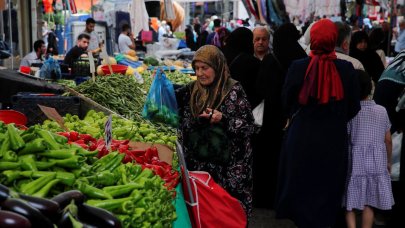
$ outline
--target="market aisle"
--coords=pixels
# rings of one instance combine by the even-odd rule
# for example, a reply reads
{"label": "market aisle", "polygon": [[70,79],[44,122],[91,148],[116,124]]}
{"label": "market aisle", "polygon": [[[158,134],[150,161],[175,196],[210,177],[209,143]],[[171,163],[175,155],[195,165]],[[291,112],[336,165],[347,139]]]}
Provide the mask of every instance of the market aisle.
{"label": "market aisle", "polygon": [[[275,211],[266,209],[254,208],[253,211],[251,223],[249,224],[249,228],[296,228],[292,221],[288,220],[279,220],[275,219]],[[388,228],[388,226],[382,225],[385,223],[381,223],[382,219],[382,215],[377,215],[378,218],[376,219],[374,223],[373,228]],[[360,219],[360,215],[357,215],[357,224],[360,225],[361,223]]]}
{"label": "market aisle", "polygon": [[275,211],[271,210],[255,208],[254,207],[253,211],[251,223],[249,224],[249,228],[270,228],[268,227],[275,228],[295,228],[294,223],[289,220],[276,220],[275,217]]}

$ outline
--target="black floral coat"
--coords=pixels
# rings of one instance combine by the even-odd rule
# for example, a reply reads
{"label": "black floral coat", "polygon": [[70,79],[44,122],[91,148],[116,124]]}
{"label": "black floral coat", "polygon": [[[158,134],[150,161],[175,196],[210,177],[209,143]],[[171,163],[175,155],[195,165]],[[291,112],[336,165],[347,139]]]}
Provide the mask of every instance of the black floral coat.
{"label": "black floral coat", "polygon": [[218,110],[223,114],[221,122],[225,128],[229,141],[231,156],[230,161],[225,164],[219,164],[212,162],[198,160],[191,154],[184,141],[185,135],[189,134],[198,124],[198,120],[192,115],[189,103],[191,94],[190,85],[184,87],[176,91],[176,95],[179,107],[180,124],[179,131],[179,140],[184,147],[184,154],[188,170],[193,171],[205,171],[211,174],[214,180],[225,189],[234,197],[241,201],[242,205],[246,212],[248,218],[250,217],[252,208],[252,151],[250,139],[254,131],[254,121],[251,108],[244,91],[240,83],[236,83],[231,90]]}

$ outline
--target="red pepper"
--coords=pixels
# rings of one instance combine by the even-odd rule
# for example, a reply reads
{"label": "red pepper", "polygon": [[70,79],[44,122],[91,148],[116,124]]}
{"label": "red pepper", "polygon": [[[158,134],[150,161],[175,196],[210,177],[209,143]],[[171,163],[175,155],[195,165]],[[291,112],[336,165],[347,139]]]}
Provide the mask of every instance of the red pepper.
{"label": "red pepper", "polygon": [[151,163],[153,159],[154,160],[159,160],[158,152],[156,147],[151,147],[149,151],[149,155],[147,151],[147,154],[144,156],[146,157],[148,162]]}
{"label": "red pepper", "polygon": [[163,161],[157,160],[152,160],[151,164],[165,167],[170,166],[169,164]]}
{"label": "red pepper", "polygon": [[100,158],[108,154],[109,153],[107,149],[104,147],[103,149],[99,150],[98,156],[96,157]]}
{"label": "red pepper", "polygon": [[88,145],[83,143],[73,142],[73,144],[75,144],[83,148],[84,149],[88,150],[89,146]]}
{"label": "red pepper", "polygon": [[122,162],[125,164],[125,163],[132,162],[133,159],[127,154],[126,154]]}
{"label": "red pepper", "polygon": [[122,153],[127,152],[129,148],[129,145],[122,144],[118,147],[118,151]]}
{"label": "red pepper", "polygon": [[86,143],[83,139],[80,139],[76,140],[74,141],[75,140],[70,140],[75,142],[77,143],[80,144],[85,144]]}
{"label": "red pepper", "polygon": [[119,144],[117,145],[121,144],[124,144],[125,145],[129,143],[129,140],[114,140],[113,138],[112,143],[113,144]]}
{"label": "red pepper", "polygon": [[145,160],[143,156],[139,156],[141,157],[135,157],[136,164],[137,163],[142,165],[145,164]]}
{"label": "red pepper", "polygon": [[95,151],[97,148],[97,144],[91,141],[89,143],[89,149],[87,150],[91,151]]}
{"label": "red pepper", "polygon": [[144,150],[128,150],[128,153],[130,153],[134,155],[135,156],[144,156],[146,151]]}
{"label": "red pepper", "polygon": [[97,142],[97,150],[101,151],[105,146],[105,141],[103,139],[99,139]]}
{"label": "red pepper", "polygon": [[79,138],[79,133],[74,131],[71,131],[69,136],[69,140],[72,141],[77,141]]}
{"label": "red pepper", "polygon": [[56,134],[58,134],[65,137],[69,139],[70,135],[70,133],[68,132],[59,132]]}
{"label": "red pepper", "polygon": [[79,138],[84,140],[86,143],[89,142],[96,142],[96,139],[91,136],[92,135],[86,134],[81,134],[79,137]]}

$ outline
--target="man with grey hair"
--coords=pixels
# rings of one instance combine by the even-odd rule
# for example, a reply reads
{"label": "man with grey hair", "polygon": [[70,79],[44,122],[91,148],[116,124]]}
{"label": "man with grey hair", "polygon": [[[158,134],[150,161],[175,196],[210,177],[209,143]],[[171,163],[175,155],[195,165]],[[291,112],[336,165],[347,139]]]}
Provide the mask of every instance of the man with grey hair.
{"label": "man with grey hair", "polygon": [[399,23],[399,35],[397,39],[397,41],[395,47],[395,52],[399,52],[398,53],[405,49],[405,19],[402,19]]}
{"label": "man with grey hair", "polygon": [[360,61],[350,56],[349,57],[349,52],[351,36],[351,29],[349,25],[345,23],[339,22],[335,22],[338,32],[338,36],[335,49],[337,58],[351,62],[354,68],[360,70],[365,70],[364,67]]}
{"label": "man with grey hair", "polygon": [[269,47],[270,41],[270,33],[266,26],[258,26],[253,29],[253,36],[254,52],[254,56],[260,60],[264,60],[263,59],[266,55],[270,53],[270,45]]}

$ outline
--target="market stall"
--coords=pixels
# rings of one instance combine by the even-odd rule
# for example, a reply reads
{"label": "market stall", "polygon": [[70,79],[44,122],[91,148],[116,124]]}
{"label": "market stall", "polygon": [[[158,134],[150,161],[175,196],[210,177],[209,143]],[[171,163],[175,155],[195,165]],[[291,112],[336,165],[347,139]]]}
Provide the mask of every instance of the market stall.
{"label": "market stall", "polygon": [[23,76],[17,72],[12,70],[0,70],[0,102],[4,108],[11,104],[11,97],[19,92],[27,92],[50,93],[54,93],[59,94],[63,93],[64,89],[62,86],[54,83],[49,83],[48,81],[42,80],[36,78]]}
{"label": "market stall", "polygon": [[[117,227],[118,222],[124,227],[191,227],[179,180],[177,156],[172,152],[175,147],[176,133],[174,129],[164,124],[152,122],[143,118],[141,113],[146,99],[146,93],[152,84],[154,75],[158,70],[165,70],[167,77],[176,84],[186,84],[194,79],[188,75],[180,72],[188,61],[160,61],[148,57],[144,63],[153,64],[148,66],[125,58],[127,65],[140,64],[137,68],[127,67],[122,74],[110,74],[107,65],[92,79],[79,83],[60,81],[63,85],[56,85],[41,79],[34,79],[29,76],[13,73],[17,81],[34,80],[40,86],[58,89],[57,93],[67,92],[68,97],[52,97],[58,99],[80,99],[76,113],[63,113],[63,126],[54,120],[30,122],[31,127],[24,131],[16,129],[14,125],[0,123],[0,139],[1,143],[0,164],[0,175],[1,191],[7,186],[13,193],[1,199],[2,209],[12,213],[14,217],[17,212],[3,205],[7,203],[14,203],[17,195],[42,198],[34,200],[49,200],[57,202],[62,213],[52,215],[52,220],[43,219],[45,212],[40,211],[35,218],[20,214],[33,225],[43,222],[48,225],[78,223],[107,227]],[[49,102],[53,98],[35,94],[35,99],[31,100],[30,105],[36,106],[36,102],[47,100],[50,107],[57,107],[56,102]],[[105,125],[111,114],[111,137],[110,146],[104,139],[106,130]],[[74,192],[78,200],[74,199],[74,203],[61,202],[59,199],[71,197]],[[105,215],[98,222],[88,219],[89,214]],[[21,91],[32,92],[27,89],[15,91],[12,95],[16,96]],[[37,186],[30,191],[27,186]],[[32,208],[27,202],[23,207]],[[13,138],[13,144],[5,142]]]}

